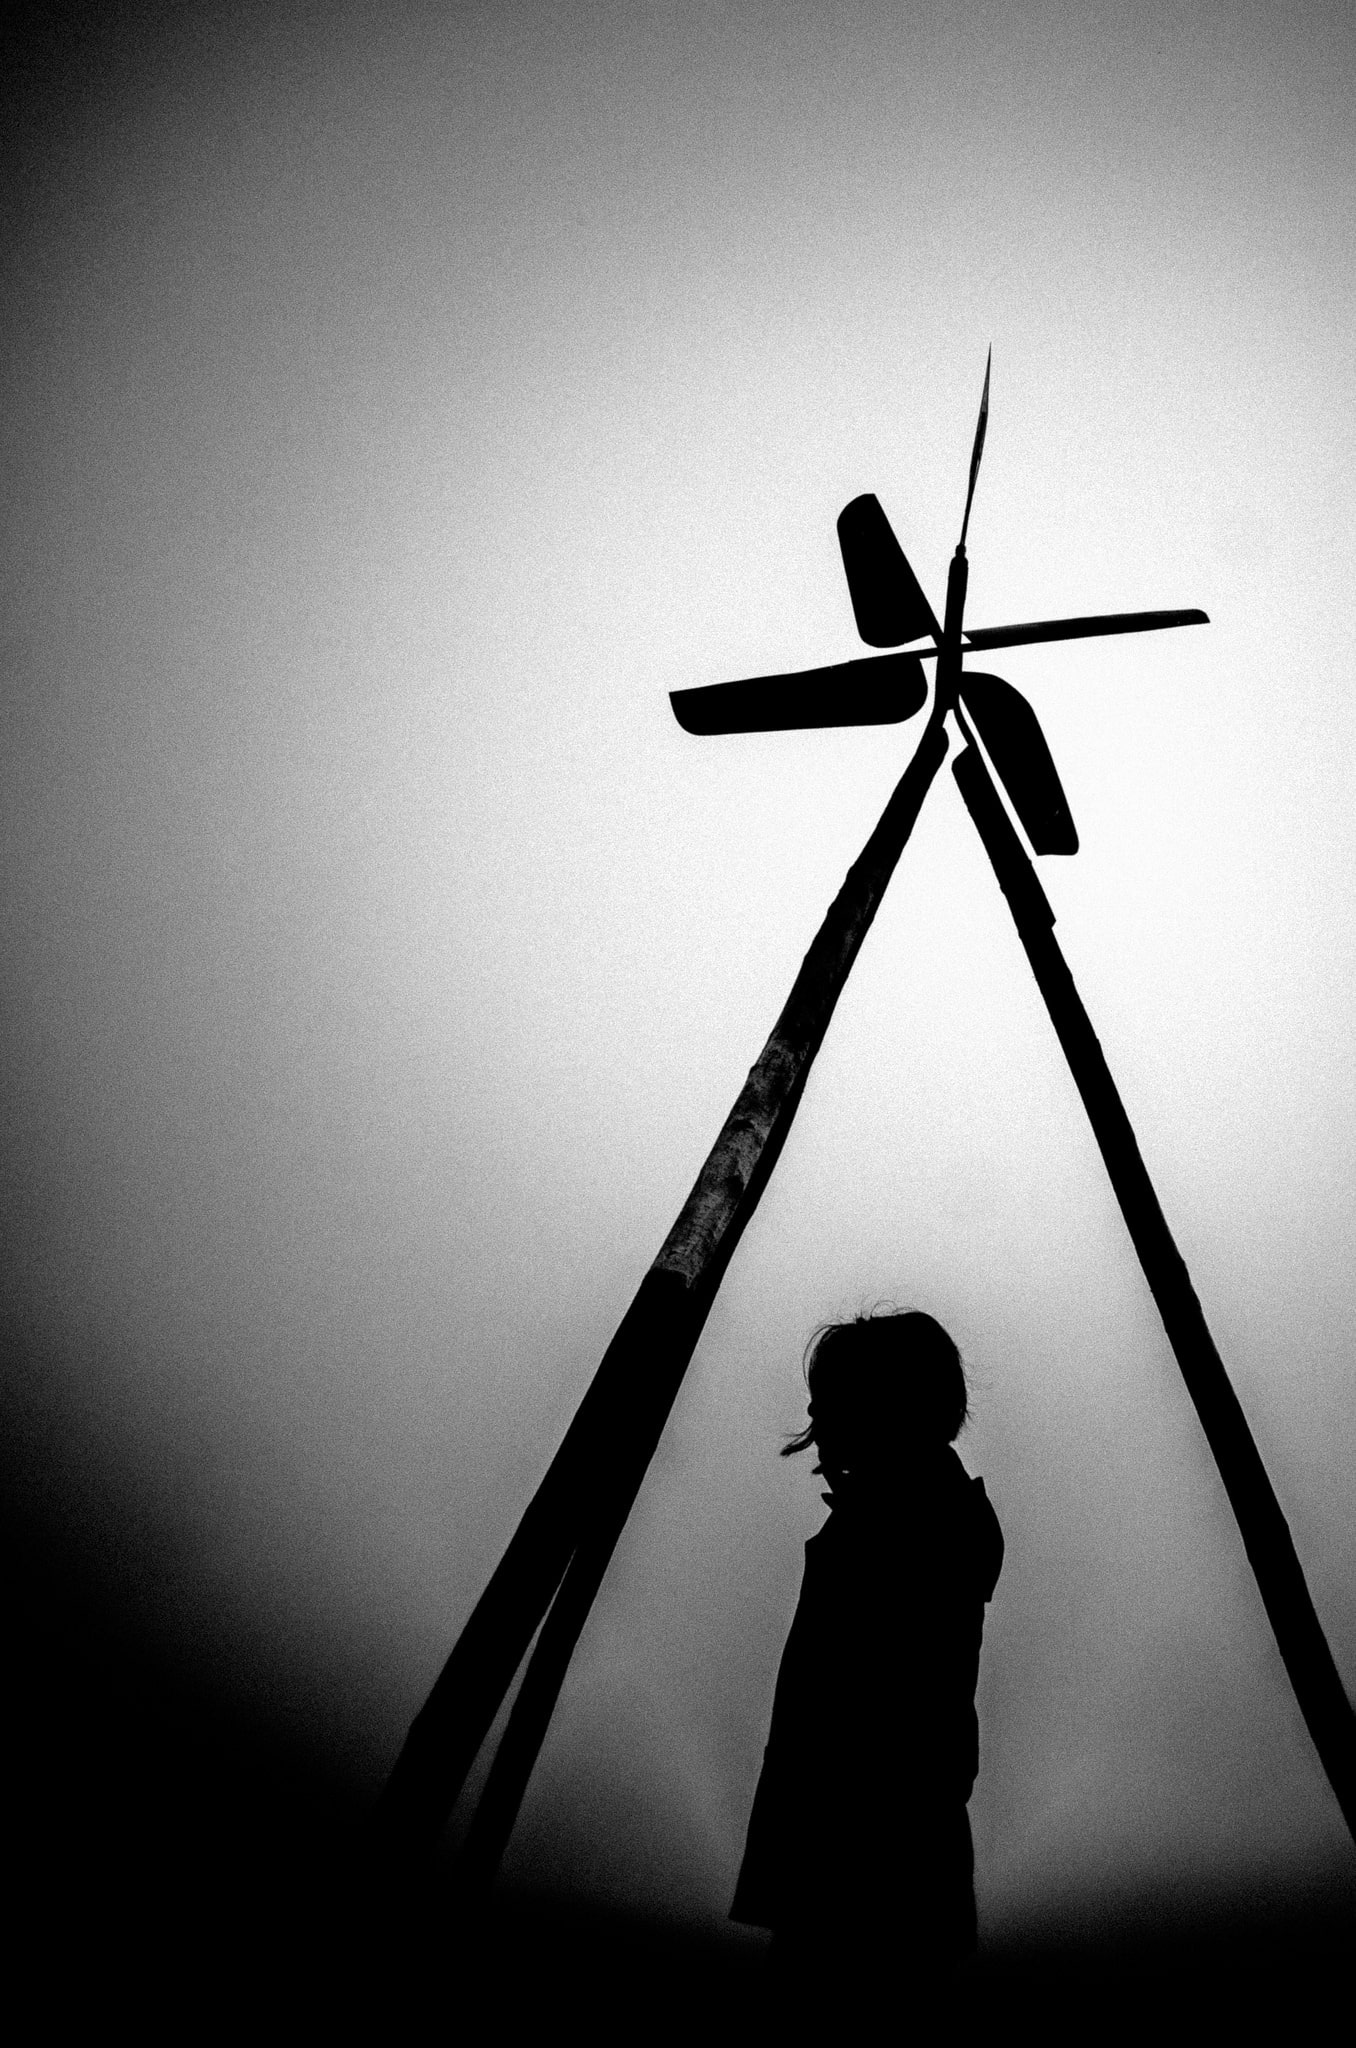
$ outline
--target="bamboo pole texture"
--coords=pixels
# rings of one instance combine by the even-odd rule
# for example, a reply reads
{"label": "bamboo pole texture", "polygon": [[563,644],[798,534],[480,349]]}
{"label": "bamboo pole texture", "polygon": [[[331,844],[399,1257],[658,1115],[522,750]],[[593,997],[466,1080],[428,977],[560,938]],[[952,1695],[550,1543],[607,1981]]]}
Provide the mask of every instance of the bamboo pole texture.
{"label": "bamboo pole texture", "polygon": [[917,749],[810,946],[785,1005],[661,1250],[642,1281],[549,1468],[408,1736],[374,1812],[374,1853],[393,1875],[431,1859],[459,1792],[539,1625],[546,1618],[486,1789],[487,1813],[468,1840],[469,1868],[488,1882],[513,1822],[580,1631],[658,1442],[725,1270],[773,1170],[840,995],[948,747],[944,695],[939,690]]}

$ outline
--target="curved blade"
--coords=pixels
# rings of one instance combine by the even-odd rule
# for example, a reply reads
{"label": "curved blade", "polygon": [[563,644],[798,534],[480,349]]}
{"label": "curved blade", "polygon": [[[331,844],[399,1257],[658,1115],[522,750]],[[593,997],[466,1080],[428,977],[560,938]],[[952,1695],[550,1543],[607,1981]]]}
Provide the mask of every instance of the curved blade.
{"label": "curved blade", "polygon": [[849,503],[838,516],[837,529],[857,626],[862,639],[874,647],[895,647],[928,634],[940,641],[940,627],[875,495],[865,493]]}
{"label": "curved blade", "polygon": [[1199,609],[1186,609],[1077,617],[1060,620],[1037,621],[990,628],[965,628],[965,639],[969,649],[982,650],[1066,639],[1155,630],[1209,622],[1208,615]]}
{"label": "curved blade", "polygon": [[1036,854],[1074,854],[1078,849],[1078,836],[1053,761],[1033,709],[1016,689],[996,676],[962,672],[959,688],[966,711],[970,714]]}
{"label": "curved blade", "polygon": [[757,678],[672,692],[669,697],[680,727],[695,736],[901,722],[916,713],[927,699],[927,685],[916,655],[892,654],[779,676]]}

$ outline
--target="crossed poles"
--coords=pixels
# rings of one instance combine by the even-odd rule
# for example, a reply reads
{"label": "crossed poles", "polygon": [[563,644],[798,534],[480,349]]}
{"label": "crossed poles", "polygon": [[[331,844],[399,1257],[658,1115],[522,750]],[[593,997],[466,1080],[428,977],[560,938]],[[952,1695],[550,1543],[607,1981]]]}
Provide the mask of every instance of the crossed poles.
{"label": "crossed poles", "polygon": [[640,1285],[557,1452],[408,1736],[374,1813],[374,1845],[381,1868],[406,1877],[431,1859],[458,1795],[535,1635],[536,1641],[455,1870],[463,1900],[483,1900],[505,1847],[581,1630],[644,1478],[724,1273],[775,1166],[840,994],[955,731],[963,743],[952,772],[989,856],[1091,1124],[1128,1229],[1229,1498],[1287,1671],[1322,1765],[1356,1839],[1356,1720],[1313,1605],[1287,1524],[1152,1186],[1127,1115],[1054,933],[1054,915],[991,772],[990,761],[1036,853],[1074,853],[1078,838],[1034,711],[1008,683],[964,668],[966,653],[1014,645],[1207,622],[1202,611],[1151,612],[967,630],[965,540],[988,419],[987,367],[960,540],[950,565],[944,622],[939,625],[874,496],[855,499],[839,518],[839,536],[859,631],[870,646],[897,650],[924,638],[932,644],[802,673],[672,693],[674,711],[686,731],[708,733],[902,721],[927,701],[922,660],[936,657],[932,707],[915,753],[808,950],[787,1001],[671,1231]]}

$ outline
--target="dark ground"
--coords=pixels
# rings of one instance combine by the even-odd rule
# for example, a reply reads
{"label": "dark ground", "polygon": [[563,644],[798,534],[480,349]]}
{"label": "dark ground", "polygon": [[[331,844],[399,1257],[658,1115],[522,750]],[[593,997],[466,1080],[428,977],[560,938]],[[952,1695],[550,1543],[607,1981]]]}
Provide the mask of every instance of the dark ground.
{"label": "dark ground", "polygon": [[[8,2001],[22,1982],[38,2004],[40,2037],[113,2024],[142,2038],[354,2034],[385,2040],[524,2038],[548,2030],[606,2040],[824,2038],[808,2017],[813,1969],[792,1990],[792,2024],[774,2013],[763,1939],[745,1930],[696,1929],[625,1920],[552,1899],[503,1898],[467,1942],[445,1898],[431,1893],[416,1910],[370,1894],[361,1873],[362,1807],[355,1794],[191,1685],[34,1548],[32,1533],[13,1532],[8,1604],[9,1870],[21,1903],[9,1916]],[[943,2016],[915,2038],[977,2039],[1016,2025],[1050,2040],[1214,2039],[1243,2026],[1307,2034],[1350,2006],[1356,1898],[1318,1880],[1307,1897],[1128,1901],[1112,1920],[991,1944],[947,1991]]]}

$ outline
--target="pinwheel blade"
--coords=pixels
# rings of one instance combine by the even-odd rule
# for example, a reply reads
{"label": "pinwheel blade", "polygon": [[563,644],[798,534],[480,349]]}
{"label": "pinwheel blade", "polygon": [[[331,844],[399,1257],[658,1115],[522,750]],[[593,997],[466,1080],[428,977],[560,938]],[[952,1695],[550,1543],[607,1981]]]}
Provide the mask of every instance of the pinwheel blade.
{"label": "pinwheel blade", "polygon": [[988,628],[964,629],[967,647],[977,651],[1068,639],[1157,630],[1209,622],[1208,614],[1198,609],[1151,611],[1039,621]]}
{"label": "pinwheel blade", "polygon": [[961,696],[1036,854],[1074,854],[1078,849],[1078,837],[1055,766],[1032,707],[1017,690],[997,676],[964,672],[959,680]]}
{"label": "pinwheel blade", "polygon": [[918,656],[893,654],[779,676],[757,678],[671,692],[670,699],[677,721],[687,733],[703,736],[901,722],[916,713],[927,699],[927,686]]}
{"label": "pinwheel blade", "polygon": [[837,530],[859,635],[869,646],[894,647],[929,634],[937,641],[941,636],[937,621],[875,495],[863,494],[849,503],[838,517]]}

